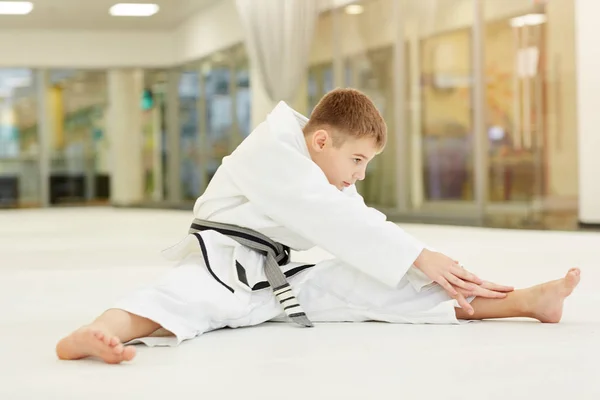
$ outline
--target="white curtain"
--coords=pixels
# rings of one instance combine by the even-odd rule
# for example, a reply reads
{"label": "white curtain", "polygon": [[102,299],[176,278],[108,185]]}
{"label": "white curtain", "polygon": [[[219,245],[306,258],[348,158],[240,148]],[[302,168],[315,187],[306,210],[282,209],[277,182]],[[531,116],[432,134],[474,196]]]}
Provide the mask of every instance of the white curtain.
{"label": "white curtain", "polygon": [[236,0],[238,10],[243,24],[250,61],[257,68],[262,79],[265,91],[272,102],[284,101],[291,103],[294,99],[299,86],[303,81],[308,63],[308,59],[318,14],[316,0]]}

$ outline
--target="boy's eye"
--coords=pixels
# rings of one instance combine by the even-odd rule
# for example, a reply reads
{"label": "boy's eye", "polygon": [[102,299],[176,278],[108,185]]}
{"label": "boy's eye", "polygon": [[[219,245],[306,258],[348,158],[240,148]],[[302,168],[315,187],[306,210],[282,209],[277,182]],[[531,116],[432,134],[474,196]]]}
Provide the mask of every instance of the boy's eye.
{"label": "boy's eye", "polygon": [[363,161],[359,158],[354,158],[353,161],[357,164],[361,161]]}

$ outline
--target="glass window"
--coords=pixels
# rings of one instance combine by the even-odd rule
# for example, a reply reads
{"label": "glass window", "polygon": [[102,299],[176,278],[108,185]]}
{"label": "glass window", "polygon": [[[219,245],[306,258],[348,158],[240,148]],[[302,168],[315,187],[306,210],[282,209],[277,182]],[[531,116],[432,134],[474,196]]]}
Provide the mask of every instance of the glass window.
{"label": "glass window", "polygon": [[237,127],[238,131],[238,141],[247,137],[250,133],[252,129],[251,116],[251,94],[249,61],[247,55],[245,45],[238,45],[232,49],[235,73],[236,77],[235,82]]}
{"label": "glass window", "polygon": [[201,95],[200,82],[200,71],[191,64],[183,70],[181,74],[179,88],[179,110],[180,132],[180,143],[182,196],[184,201],[195,200],[201,193],[203,183],[201,177],[201,168],[199,168],[201,155],[199,142],[200,118],[198,111],[198,102]]}
{"label": "glass window", "polygon": [[160,201],[164,198],[166,185],[164,172],[166,168],[166,107],[167,71],[161,70],[145,70],[144,75],[145,87],[143,91],[141,101],[143,144],[144,196],[146,200]]}
{"label": "glass window", "polygon": [[307,92],[308,100],[307,104],[308,108],[308,114],[310,114],[320,99],[328,92],[335,88],[334,71],[333,24],[335,13],[334,11],[326,11],[320,14],[315,27],[314,39],[311,47],[308,71]]}
{"label": "glass window", "polygon": [[200,61],[187,66],[182,74],[180,86],[181,155],[181,175],[184,200],[195,200],[204,190],[214,175],[223,158],[232,152],[251,131],[251,97],[250,74],[246,52],[244,45],[237,45],[231,48],[216,53]]}
{"label": "glass window", "polygon": [[393,3],[389,0],[370,0],[360,2],[361,8],[342,8],[335,14],[339,17],[340,34],[344,64],[343,78],[348,86],[358,89],[370,97],[382,114],[388,127],[388,143],[385,150],[370,163],[364,181],[357,184],[358,189],[367,203],[391,209],[396,203],[396,132],[395,119],[396,107],[394,99],[394,81],[397,77],[393,70],[394,48],[394,22]]}
{"label": "glass window", "polygon": [[309,113],[312,111],[319,101],[325,94],[334,89],[333,62],[310,66],[308,72],[308,89]]}
{"label": "glass window", "polygon": [[47,92],[49,118],[51,122],[50,133],[50,204],[81,203],[109,198],[109,156],[108,142],[105,132],[105,118],[107,98],[107,84],[105,71],[81,70],[50,70]]}
{"label": "glass window", "polygon": [[408,107],[408,132],[411,150],[406,155],[410,157],[411,169],[411,203],[416,210],[426,202],[474,202],[473,147],[473,106],[471,101],[472,81],[472,48],[473,1],[453,0],[442,0],[424,3],[420,0],[405,0],[403,5],[406,10],[404,27],[407,50],[406,60]]}
{"label": "glass window", "polygon": [[39,170],[39,153],[37,85],[34,71],[30,69],[0,69],[0,207],[27,207],[38,206],[42,205]]}
{"label": "glass window", "polygon": [[234,141],[233,132],[233,121],[234,117],[232,83],[235,78],[231,66],[231,61],[228,57],[228,53],[222,52],[214,55],[206,61],[203,75],[206,99],[206,119],[207,171],[207,178],[209,182],[220,165],[222,158],[231,152]]}
{"label": "glass window", "polygon": [[[519,206],[529,212],[533,208],[527,205],[538,200],[537,204],[544,204],[551,213],[557,205],[563,220],[567,220],[565,211],[572,213],[571,224],[576,220],[578,185],[572,171],[577,169],[576,115],[574,64],[574,2],[560,0],[552,2],[537,3],[508,0],[501,2],[486,0],[484,6],[485,16],[484,29],[487,121],[486,125],[489,148],[488,173],[489,185],[488,200],[492,205]],[[501,215],[504,208],[498,207]]]}

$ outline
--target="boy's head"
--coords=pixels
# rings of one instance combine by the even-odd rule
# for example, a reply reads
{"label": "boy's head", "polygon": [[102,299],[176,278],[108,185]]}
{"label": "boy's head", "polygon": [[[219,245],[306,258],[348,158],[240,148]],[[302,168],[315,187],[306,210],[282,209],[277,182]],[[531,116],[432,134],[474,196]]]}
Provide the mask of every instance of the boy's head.
{"label": "boy's head", "polygon": [[387,139],[387,127],[383,118],[373,103],[367,96],[356,90],[350,89],[336,89],[325,95],[316,106],[303,130],[305,138],[312,160],[322,169],[330,183],[340,189],[352,185],[358,180],[364,179],[367,165],[372,159],[384,149]]}

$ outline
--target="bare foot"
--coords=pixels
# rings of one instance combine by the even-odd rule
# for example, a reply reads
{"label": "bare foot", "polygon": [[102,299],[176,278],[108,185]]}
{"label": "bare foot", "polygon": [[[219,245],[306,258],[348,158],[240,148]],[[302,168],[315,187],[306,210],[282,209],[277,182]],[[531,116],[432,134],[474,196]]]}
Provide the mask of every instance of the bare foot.
{"label": "bare foot", "polygon": [[90,357],[97,357],[110,364],[117,364],[126,361],[131,361],[135,356],[135,348],[132,346],[124,346],[117,337],[111,335],[102,329],[92,326],[86,326],[77,330],[68,336],[64,338],[57,344],[56,349],[57,356],[63,360],[75,360]]}
{"label": "bare foot", "polygon": [[564,278],[542,284],[532,288],[533,294],[533,298],[530,303],[532,312],[532,317],[544,323],[557,323],[562,319],[563,303],[565,298],[569,296],[578,284],[580,280],[580,270],[577,268],[572,268]]}

